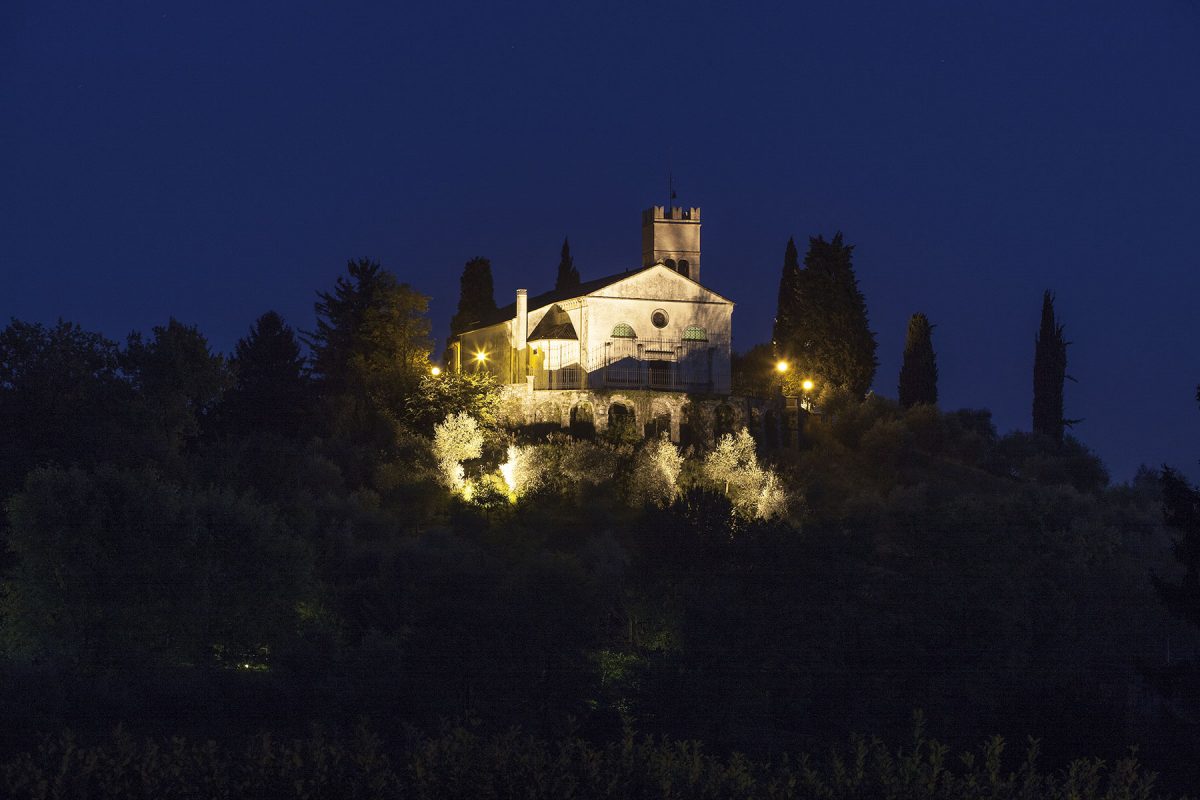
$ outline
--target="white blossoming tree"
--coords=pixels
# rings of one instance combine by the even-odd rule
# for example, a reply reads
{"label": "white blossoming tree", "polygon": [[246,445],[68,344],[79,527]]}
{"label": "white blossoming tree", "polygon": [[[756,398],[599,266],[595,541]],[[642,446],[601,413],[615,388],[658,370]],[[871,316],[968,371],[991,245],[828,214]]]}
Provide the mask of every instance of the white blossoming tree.
{"label": "white blossoming tree", "polygon": [[465,478],[462,462],[481,456],[483,443],[483,436],[475,419],[464,411],[447,416],[444,421],[436,425],[434,431],[433,451],[439,467],[443,481],[453,492],[468,492],[468,484]]}
{"label": "white blossoming tree", "polygon": [[721,437],[716,446],[705,458],[703,468],[704,477],[721,490],[730,500],[736,513],[748,518],[767,519],[787,514],[787,492],[777,476],[773,471],[758,464],[755,441],[747,429],[743,428],[735,435],[726,435]]}
{"label": "white blossoming tree", "polygon": [[499,470],[507,487],[510,499],[514,501],[519,497],[534,489],[539,484],[540,476],[534,465],[534,448],[514,445],[509,445],[507,449],[507,461],[499,466]]}
{"label": "white blossoming tree", "polygon": [[684,460],[677,447],[665,436],[664,436],[642,447],[636,454],[630,490],[630,499],[636,506],[649,501],[666,506],[674,499],[678,492],[678,480]]}

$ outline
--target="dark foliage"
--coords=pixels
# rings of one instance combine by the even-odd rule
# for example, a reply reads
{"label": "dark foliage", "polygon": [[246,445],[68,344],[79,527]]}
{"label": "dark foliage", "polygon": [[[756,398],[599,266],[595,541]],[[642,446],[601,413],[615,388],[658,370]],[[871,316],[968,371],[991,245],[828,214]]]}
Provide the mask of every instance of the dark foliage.
{"label": "dark foliage", "polygon": [[[408,725],[430,730],[442,719],[480,720],[494,732],[518,725],[540,743],[517,747],[464,730],[423,741],[428,794],[486,796],[499,781],[567,795],[576,778],[603,792],[639,796],[683,773],[710,775],[712,791],[677,782],[683,795],[765,793],[761,765],[785,752],[818,751],[858,730],[897,740],[921,706],[957,750],[996,733],[1015,740],[1038,734],[1051,773],[1084,752],[1116,760],[1133,744],[1176,787],[1200,780],[1193,763],[1171,758],[1200,741],[1178,692],[1168,707],[1144,699],[1168,645],[1172,665],[1200,656],[1200,630],[1166,614],[1147,575],[1190,587],[1187,567],[1171,558],[1161,499],[1177,534],[1192,523],[1186,493],[1146,476],[1113,487],[1100,461],[1073,437],[997,433],[987,411],[952,412],[829,388],[796,441],[774,447],[763,407],[688,403],[681,420],[690,458],[643,444],[662,422],[611,410],[606,434],[589,440],[499,429],[496,387],[478,376],[431,376],[425,299],[371,262],[357,262],[320,301],[313,345],[317,399],[310,405],[294,339],[278,317],[263,316],[236,349],[230,374],[194,329],[173,323],[121,349],[69,325],[48,329],[15,323],[0,334],[0,445],[9,457],[0,605],[0,757],[30,748],[31,737],[71,726],[91,742],[122,720],[139,734],[214,739],[210,753],[241,753],[236,737],[264,729],[295,737],[314,724],[341,730],[365,717],[401,759]],[[787,521],[750,521],[715,485],[703,462],[718,436],[740,430],[743,413],[757,437],[757,459],[790,497]],[[474,482],[472,497],[450,491],[430,433],[445,416],[462,410],[478,418],[482,454],[459,465]],[[352,781],[347,750],[332,744],[297,750],[269,779]],[[879,774],[846,784],[844,794],[910,796],[912,784],[890,782],[885,751],[865,742]],[[771,348],[758,348],[737,363],[738,385],[775,386]],[[511,444],[538,479],[524,492],[509,491],[498,470]],[[715,757],[699,761],[678,747],[621,739],[626,732],[705,742]],[[225,761],[245,792],[270,795],[255,768]],[[592,414],[576,408],[571,430],[595,435]],[[9,775],[41,776],[35,760],[17,760]],[[819,773],[783,771],[779,780],[811,781]],[[292,424],[291,408],[304,408],[309,424]],[[392,775],[403,783],[419,773],[406,766]],[[828,783],[854,774],[830,766]],[[126,766],[142,751],[121,745]],[[558,768],[545,760],[575,747]]]}
{"label": "dark foliage", "polygon": [[932,327],[924,313],[916,313],[910,319],[907,331],[898,388],[898,399],[901,406],[907,408],[922,403],[936,405],[938,396],[937,387],[938,374],[935,355],[932,343]]}
{"label": "dark foliage", "polygon": [[77,670],[110,669],[146,662],[162,664],[204,663],[215,656],[235,664],[259,660],[304,596],[306,567],[303,549],[265,506],[222,490],[192,491],[162,480],[153,471],[123,471],[105,465],[94,470],[35,469],[8,505],[9,544],[19,561],[5,582],[3,613],[8,650],[22,655],[65,662]]}
{"label": "dark foliage", "polygon": [[[866,304],[857,283],[852,264],[853,246],[844,244],[840,231],[828,243],[821,236],[811,237],[803,268],[790,279],[786,263],[781,288],[780,310],[784,325],[776,319],[776,347],[794,362],[787,378],[794,383],[810,377],[822,388],[839,388],[861,398],[870,387],[877,366],[875,337],[869,328]],[[790,289],[790,298],[781,297],[785,289]],[[799,390],[792,386],[791,393],[800,394]]]}
{"label": "dark foliage", "polygon": [[428,374],[431,349],[430,324],[426,316],[428,299],[380,267],[378,263],[364,260],[348,263],[348,276],[339,277],[333,292],[322,292],[316,305],[317,327],[309,340],[313,353],[313,371],[321,404],[324,434],[351,445],[391,451],[397,437],[397,423],[422,379]]}
{"label": "dark foliage", "polygon": [[1161,478],[1163,510],[1166,524],[1176,535],[1171,547],[1183,574],[1177,581],[1168,581],[1158,577],[1154,579],[1155,587],[1169,611],[1192,625],[1200,627],[1200,492],[1190,486],[1184,478],[1171,468],[1164,468]]}
{"label": "dark foliage", "polygon": [[93,464],[103,461],[135,462],[146,455],[150,444],[143,430],[136,393],[121,372],[118,346],[100,335],[83,331],[79,326],[61,321],[51,328],[15,320],[0,332],[0,499],[17,490],[30,470],[42,464]]}
{"label": "dark foliage", "polygon": [[494,289],[490,263],[489,259],[476,257],[466,262],[460,281],[460,296],[457,311],[450,322],[451,334],[455,335],[471,328],[495,312],[497,308],[494,297]]}
{"label": "dark foliage", "polygon": [[574,264],[570,251],[568,238],[564,238],[555,286],[555,291],[574,288],[580,285],[580,274]]}
{"label": "dark foliage", "polygon": [[601,745],[570,732],[551,742],[514,729],[498,733],[460,725],[445,726],[432,736],[411,732],[402,743],[391,743],[361,726],[346,736],[317,731],[295,738],[262,733],[223,747],[184,738],[141,739],[122,729],[96,744],[81,743],[69,732],[49,740],[35,752],[23,752],[0,764],[0,790],[15,800],[54,796],[95,798],[99,800],[224,798],[424,798],[442,800],[521,797],[533,800],[559,800],[565,797],[622,800],[629,798],[693,798],[697,800],[755,800],[759,798],[821,798],[825,800],[857,800],[865,797],[928,798],[932,800],[974,800],[978,798],[1022,798],[1044,800],[1100,800],[1166,797],[1155,792],[1155,776],[1130,755],[1107,763],[1099,759],[1078,759],[1060,771],[1040,768],[1038,742],[1030,741],[1022,757],[1008,757],[1004,740],[994,736],[979,747],[951,759],[950,749],[917,729],[913,741],[894,750],[878,739],[855,736],[846,744],[816,756],[788,754],[768,761],[709,754],[699,742],[640,739],[630,733]]}
{"label": "dark foliage", "polygon": [[121,358],[122,365],[145,405],[144,412],[148,415],[155,430],[156,436],[166,443],[170,453],[177,453],[196,440],[208,422],[223,392],[232,382],[224,356],[211,352],[206,339],[195,326],[187,326],[172,318],[167,325],[154,327],[150,341],[145,341],[139,332],[131,334]]}
{"label": "dark foliage", "polygon": [[784,261],[779,285],[776,316],[774,322],[772,340],[776,351],[781,358],[791,358],[790,349],[795,341],[799,315],[802,311],[798,294],[800,287],[800,268],[798,252],[793,237],[789,237],[785,250]]}
{"label": "dark foliage", "polygon": [[230,364],[234,378],[232,387],[223,396],[219,412],[221,420],[230,432],[241,434],[253,432],[272,431],[286,437],[296,436],[307,423],[312,412],[312,392],[300,346],[293,331],[275,311],[262,314],[246,336],[238,341]]}
{"label": "dark foliage", "polygon": [[1066,374],[1068,342],[1064,340],[1063,327],[1057,320],[1054,309],[1054,296],[1048,289],[1044,294],[1039,332],[1035,340],[1035,355],[1033,377],[1033,432],[1062,443],[1065,430],[1073,421],[1064,417],[1064,385]]}

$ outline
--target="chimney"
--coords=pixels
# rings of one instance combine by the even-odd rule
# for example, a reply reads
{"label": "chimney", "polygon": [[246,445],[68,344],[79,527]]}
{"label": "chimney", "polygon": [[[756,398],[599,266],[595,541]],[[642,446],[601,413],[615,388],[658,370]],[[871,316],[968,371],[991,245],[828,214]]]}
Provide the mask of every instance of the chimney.
{"label": "chimney", "polygon": [[528,331],[527,289],[517,289],[516,298],[516,323],[517,339],[516,348],[521,351],[525,348]]}

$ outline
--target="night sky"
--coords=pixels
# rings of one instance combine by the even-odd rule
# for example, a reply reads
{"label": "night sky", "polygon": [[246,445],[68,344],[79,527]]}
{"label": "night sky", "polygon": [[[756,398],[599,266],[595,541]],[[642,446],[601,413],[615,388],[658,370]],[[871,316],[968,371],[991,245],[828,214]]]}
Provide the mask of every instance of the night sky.
{"label": "night sky", "polygon": [[681,204],[703,207],[703,283],[734,300],[735,349],[768,341],[785,241],[841,231],[855,247],[855,265],[880,345],[875,391],[894,397],[906,319],[921,310],[934,321],[943,408],[991,407],[1000,432],[1030,427],[1032,357],[1043,289],[1052,289],[1070,342],[1066,416],[1086,418],[1074,432],[1103,457],[1117,480],[1129,479],[1139,464],[1170,463],[1199,478],[1200,286],[1200,4],[1183,0],[1113,3],[936,2],[703,4],[687,2],[509,4],[399,3],[62,3],[45,0],[0,1],[0,317],[52,322],[60,316],[115,338],[176,318],[199,326],[216,348],[227,352],[260,313],[274,307],[300,330],[312,327],[315,291],[330,287],[349,259],[369,255],[431,297],[435,334],[445,336],[463,262],[476,254],[491,258],[501,306],[517,288],[550,289],[565,234],[584,280],[640,265],[640,209],[666,201],[668,168],[674,172]]}

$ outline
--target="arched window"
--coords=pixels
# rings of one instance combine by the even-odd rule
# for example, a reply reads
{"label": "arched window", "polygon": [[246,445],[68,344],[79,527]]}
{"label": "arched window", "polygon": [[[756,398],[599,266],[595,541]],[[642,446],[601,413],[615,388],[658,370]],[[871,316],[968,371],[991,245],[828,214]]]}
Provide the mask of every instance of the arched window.
{"label": "arched window", "polygon": [[673,270],[677,270],[677,265],[674,259],[667,258],[664,262],[665,266]]}
{"label": "arched window", "polygon": [[620,338],[633,339],[637,338],[633,329],[628,323],[619,323],[614,328],[611,334],[612,338]]}
{"label": "arched window", "polygon": [[707,335],[704,328],[697,326],[687,326],[681,338],[685,341],[707,341]]}
{"label": "arched window", "polygon": [[690,263],[686,260],[680,260],[678,263],[678,272],[685,277],[690,277]]}

